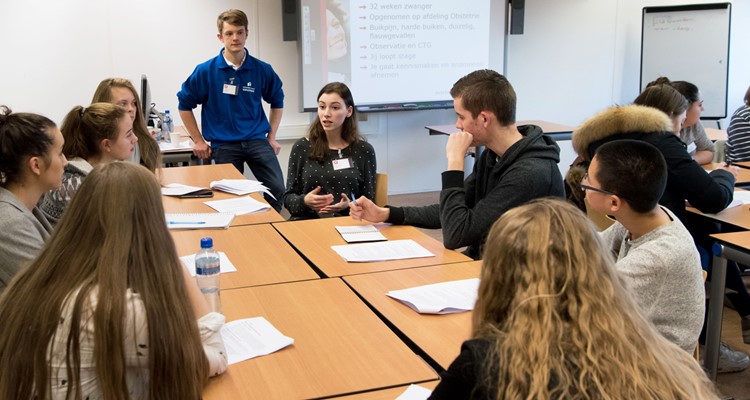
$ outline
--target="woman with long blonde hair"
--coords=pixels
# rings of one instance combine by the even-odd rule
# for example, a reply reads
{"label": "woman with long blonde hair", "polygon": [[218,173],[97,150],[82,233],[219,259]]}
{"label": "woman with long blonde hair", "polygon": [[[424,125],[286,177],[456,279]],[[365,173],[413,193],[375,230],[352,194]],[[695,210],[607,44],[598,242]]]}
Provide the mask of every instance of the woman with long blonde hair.
{"label": "woman with long blonde hair", "polygon": [[142,114],[142,106],[140,98],[133,84],[129,80],[122,78],[108,78],[101,81],[97,87],[92,99],[92,103],[104,102],[114,104],[124,108],[131,119],[133,126],[133,131],[138,140],[137,147],[133,154],[133,161],[141,164],[153,172],[162,165],[161,153],[157,142],[148,131],[145,119],[149,117]]}
{"label": "woman with long blonde hair", "polygon": [[471,339],[464,343],[460,354],[445,373],[430,399],[717,399],[712,386],[695,359],[660,335],[642,316],[617,276],[613,260],[600,241],[593,226],[582,212],[564,201],[549,198],[534,201],[506,212],[494,225],[487,239],[477,301],[473,312]]}
{"label": "woman with long blonde hair", "polygon": [[141,166],[118,162],[95,167],[83,183],[49,241],[36,260],[17,274],[0,299],[0,391],[1,399],[67,399],[71,398],[138,399],[199,399],[208,377],[225,371],[227,361],[219,331],[224,322],[223,315],[210,311],[194,280],[180,262],[166,225],[159,186],[155,176]]}

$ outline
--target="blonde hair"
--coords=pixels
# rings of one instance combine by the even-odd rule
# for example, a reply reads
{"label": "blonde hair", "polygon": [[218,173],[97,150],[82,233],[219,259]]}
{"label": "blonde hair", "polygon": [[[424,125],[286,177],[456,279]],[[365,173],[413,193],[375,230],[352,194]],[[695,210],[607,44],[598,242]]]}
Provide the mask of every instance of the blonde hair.
{"label": "blonde hair", "polygon": [[716,398],[713,388],[698,364],[690,355],[662,337],[641,315],[617,275],[612,258],[599,239],[593,226],[582,212],[570,204],[558,199],[540,199],[506,212],[493,226],[487,239],[477,303],[473,314],[472,337],[488,339],[491,347],[480,383],[485,388],[497,388],[496,399],[593,399],[703,399]]}
{"label": "blonde hair", "polygon": [[133,123],[133,131],[138,139],[137,144],[140,154],[140,163],[154,173],[161,166],[162,162],[161,153],[157,141],[150,134],[146,125],[146,118],[142,112],[142,106],[140,98],[134,86],[129,80],[121,78],[108,78],[100,82],[96,89],[92,99],[92,103],[104,102],[107,103],[112,103],[112,88],[118,87],[128,89],[134,97],[136,104],[136,117]]}
{"label": "blonde hair", "polygon": [[48,347],[59,324],[62,307],[67,298],[73,305],[73,320],[67,341],[66,361],[69,385],[68,394],[80,394],[80,337],[85,334],[80,327],[87,322],[80,320],[93,289],[98,291],[98,301],[93,311],[96,375],[103,399],[127,399],[124,345],[127,289],[138,293],[143,303],[147,322],[149,345],[147,372],[150,384],[148,390],[150,399],[198,399],[208,376],[208,364],[202,347],[195,315],[184,282],[182,268],[166,225],[159,186],[154,175],[141,166],[121,161],[95,167],[82,184],[51,238],[36,260],[19,272],[0,298],[0,319],[5,324],[0,332],[0,399],[48,398],[50,389]]}

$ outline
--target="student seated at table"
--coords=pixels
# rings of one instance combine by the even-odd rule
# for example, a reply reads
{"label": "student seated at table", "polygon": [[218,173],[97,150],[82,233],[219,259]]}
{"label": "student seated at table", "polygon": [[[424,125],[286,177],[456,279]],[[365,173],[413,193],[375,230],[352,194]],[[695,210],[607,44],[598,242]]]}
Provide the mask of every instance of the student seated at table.
{"label": "student seated at table", "polygon": [[731,118],[728,129],[728,137],[726,153],[727,160],[734,162],[746,161],[750,161],[750,86],[744,96],[744,104],[734,112]]}
{"label": "student seated at table", "polygon": [[[582,164],[573,168],[568,172],[567,181],[580,189],[580,183],[586,167],[599,147],[608,142],[623,139],[640,140],[654,145],[664,157],[667,167],[667,184],[659,203],[669,209],[685,226],[691,234],[699,250],[708,255],[713,242],[707,234],[719,232],[715,224],[701,216],[686,211],[686,200],[694,207],[705,213],[715,213],[721,211],[732,201],[737,167],[721,168],[708,173],[689,156],[684,145],[675,134],[673,121],[656,108],[636,105],[611,107],[591,117],[574,131],[571,140],[574,149],[583,160]],[[728,263],[726,285],[735,292],[728,295],[742,317],[750,316],[750,296],[744,286],[736,263]],[[722,345],[719,361],[719,372],[741,371],[750,365],[750,356]],[[660,92],[671,95],[677,92],[666,84]],[[704,268],[708,269],[710,257],[706,257]]]}
{"label": "student seated at table", "polygon": [[124,108],[108,103],[94,103],[87,107],[79,106],[74,107],[64,118],[61,130],[65,141],[63,152],[69,161],[65,168],[61,186],[44,194],[39,205],[47,218],[54,226],[60,218],[84,179],[95,165],[117,161],[130,160],[138,139],[133,132],[133,122]]}
{"label": "student seated at table", "polygon": [[617,273],[609,250],[605,248],[587,217],[572,205],[561,200],[547,198],[533,201],[508,211],[495,223],[489,234],[482,266],[477,300],[472,316],[471,339],[463,343],[460,354],[444,373],[429,399],[567,399],[571,398],[656,399],[717,399],[712,384],[693,357],[660,335],[642,315]]}
{"label": "student seated at table", "polygon": [[654,146],[642,141],[630,140],[614,140],[599,147],[581,184],[586,194],[588,206],[601,213],[613,216],[617,222],[601,233],[605,245],[617,256],[616,269],[627,285],[643,314],[663,336],[687,352],[692,354],[696,348],[703,323],[705,308],[705,295],[700,257],[690,234],[677,217],[668,209],[658,204],[667,182],[667,168],[663,156]]}
{"label": "student seated at table", "polygon": [[0,109],[0,294],[21,267],[36,256],[52,232],[52,226],[37,206],[37,202],[44,193],[60,185],[63,169],[67,162],[63,151],[63,136],[53,121],[43,116],[29,113],[14,113],[4,104]]}
{"label": "student seated at table", "polygon": [[133,125],[133,132],[137,138],[137,144],[132,155],[131,160],[144,166],[153,172],[162,165],[161,154],[158,143],[151,135],[148,130],[146,123],[147,116],[142,115],[142,107],[139,96],[134,86],[129,80],[122,78],[108,78],[101,81],[97,87],[93,96],[92,103],[102,102],[115,104],[125,109],[130,117]]}
{"label": "student seated at table", "polygon": [[701,114],[704,110],[702,97],[699,88],[695,85],[686,81],[670,81],[665,77],[657,79],[657,82],[661,80],[666,82],[684,96],[688,102],[688,107],[686,113],[686,117],[682,124],[682,127],[679,133],[679,137],[687,146],[688,153],[692,156],[694,160],[700,164],[708,164],[713,162],[715,150],[714,144],[708,137],[700,120]]}
{"label": "student seated at table", "polygon": [[[407,224],[427,228],[442,228],[445,248],[453,249],[468,246],[465,253],[476,260],[481,257],[483,244],[492,224],[507,210],[536,198],[547,196],[564,196],[563,182],[557,165],[559,161],[559,148],[554,140],[544,135],[541,128],[533,125],[515,126],[516,96],[511,85],[504,76],[492,70],[477,70],[459,79],[450,90],[457,118],[456,127],[461,131],[450,136],[446,145],[447,169],[442,175],[442,188],[439,204],[423,207],[378,207],[368,198],[360,198],[350,207],[353,218],[377,222],[385,221],[396,224]],[[464,182],[464,161],[467,149],[472,145],[487,147],[478,158],[470,176]]]}
{"label": "student seated at table", "polygon": [[195,281],[181,264],[166,225],[159,184],[154,175],[145,168],[131,163],[112,163],[95,167],[82,184],[51,238],[35,261],[17,274],[0,300],[0,320],[4,321],[0,334],[0,399],[62,398],[199,399],[209,376],[220,374],[226,369],[227,359],[219,331],[224,323],[224,316],[210,310]]}
{"label": "student seated at table", "polygon": [[316,218],[320,216],[337,216],[349,214],[349,201],[351,196],[373,198],[375,191],[375,180],[377,165],[374,148],[358,133],[356,108],[350,90],[344,83],[335,82],[326,84],[319,92],[317,116],[308,129],[308,137],[299,139],[294,145],[290,154],[284,205],[290,213],[292,220]]}

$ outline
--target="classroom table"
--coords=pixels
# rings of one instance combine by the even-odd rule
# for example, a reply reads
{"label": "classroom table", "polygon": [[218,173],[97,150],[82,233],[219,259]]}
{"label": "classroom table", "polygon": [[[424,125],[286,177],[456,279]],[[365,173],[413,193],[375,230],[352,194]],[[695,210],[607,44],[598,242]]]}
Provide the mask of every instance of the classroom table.
{"label": "classroom table", "polygon": [[741,264],[750,265],[750,231],[715,234],[710,236],[718,241],[713,250],[714,254],[712,265],[710,292],[710,300],[708,306],[708,317],[706,331],[706,342],[704,360],[704,365],[707,370],[712,381],[716,379],[720,346],[722,325],[722,319],[726,278],[727,260],[735,261]]}
{"label": "classroom table", "polygon": [[343,277],[344,281],[352,287],[359,295],[400,332],[443,369],[447,369],[451,362],[459,355],[461,343],[469,338],[471,326],[471,312],[440,315],[420,314],[402,303],[386,295],[387,291],[404,289],[424,285],[480,277],[481,261],[467,262],[357,275]]}
{"label": "classroom table", "polygon": [[323,279],[237,289],[222,292],[222,307],[228,321],[263,316],[283,334],[294,339],[294,344],[271,354],[230,365],[227,372],[212,379],[204,392],[204,399],[307,399],[349,394],[435,380],[438,374],[415,354],[339,279]]}
{"label": "classroom table", "polygon": [[[738,175],[735,180],[735,185],[745,185],[750,184],[750,169],[746,168],[738,168]],[[712,171],[716,169],[720,169],[726,165],[723,161],[719,163],[712,163],[701,165],[706,171]]]}
{"label": "classroom table", "polygon": [[[231,164],[212,164],[206,165],[170,168],[164,168],[160,170],[162,184],[177,183],[193,186],[209,188],[210,182],[225,179],[247,179]],[[162,196],[165,213],[184,213],[217,212],[203,202],[204,201],[237,198],[238,196],[220,191],[214,191],[214,196],[210,198],[194,198],[182,199],[170,196]],[[265,211],[243,215],[236,216],[230,226],[237,226],[284,221],[283,217],[272,208]],[[260,193],[253,193],[249,195],[260,202],[267,203]]]}
{"label": "classroom table", "polygon": [[[192,141],[187,131],[184,126],[180,125],[178,126],[174,126],[174,132],[180,133],[182,138],[181,141],[190,140],[191,144],[191,149],[186,149],[162,148],[160,145],[160,149],[162,156],[162,162],[165,164],[174,164],[185,163],[189,164],[196,160],[193,156]],[[162,140],[169,140],[168,135],[169,134],[163,133]]]}
{"label": "classroom table", "polygon": [[715,128],[705,128],[704,126],[704,130],[709,140],[714,141],[714,142],[720,140],[726,140],[728,139],[728,135],[726,130],[719,129]]}
{"label": "classroom table", "polygon": [[[735,226],[742,229],[750,230],[750,204],[743,204],[741,205],[725,209],[717,213],[703,213],[697,209],[691,206],[686,207],[687,211],[719,222]],[[742,191],[745,189],[737,188],[734,191]]]}
{"label": "classroom table", "polygon": [[[536,125],[540,127],[544,133],[556,140],[570,140],[574,127],[562,124],[541,120],[523,120],[519,121],[516,121],[516,126],[527,125]],[[430,125],[425,127],[430,135],[447,135],[460,131],[453,125]]]}
{"label": "classroom table", "polygon": [[732,162],[732,165],[735,165],[740,167],[744,169],[750,169],[750,161],[744,161],[740,162]]}
{"label": "classroom table", "polygon": [[[358,394],[339,397],[336,397],[335,400],[393,400],[405,392],[409,385],[394,388],[370,391]],[[434,390],[434,389],[440,381],[433,381],[416,384],[417,385],[430,390]]]}
{"label": "classroom table", "polygon": [[375,262],[347,262],[333,250],[330,246],[347,244],[335,228],[338,225],[364,225],[368,223],[356,221],[352,217],[325,218],[277,223],[272,224],[298,251],[327,277],[334,277],[388,270],[401,269],[458,262],[470,261],[470,258],[456,251],[445,249],[443,244],[411,226],[405,225],[397,226],[383,223],[375,225],[388,240],[411,239],[435,255],[431,257]]}
{"label": "classroom table", "polygon": [[315,279],[320,278],[313,270],[295,251],[270,224],[246,225],[208,232],[204,230],[174,230],[170,231],[175,243],[179,257],[197,253],[200,248],[200,239],[204,237],[212,237],[215,250],[224,252],[238,271],[221,274],[221,290],[269,284]]}

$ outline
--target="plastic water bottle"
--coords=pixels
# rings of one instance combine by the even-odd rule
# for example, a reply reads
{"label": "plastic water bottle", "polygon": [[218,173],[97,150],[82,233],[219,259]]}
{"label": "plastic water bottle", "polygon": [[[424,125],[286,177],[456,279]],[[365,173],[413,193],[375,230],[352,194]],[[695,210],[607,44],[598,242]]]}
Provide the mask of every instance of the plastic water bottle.
{"label": "plastic water bottle", "polygon": [[162,135],[165,140],[169,140],[170,139],[170,135],[174,130],[173,124],[173,120],[172,118],[169,110],[165,110],[164,117],[164,119],[162,123]]}
{"label": "plastic water bottle", "polygon": [[213,247],[213,243],[212,238],[207,237],[201,239],[200,243],[201,249],[195,256],[196,277],[197,284],[206,299],[211,311],[221,312],[220,287],[220,260],[219,255]]}

